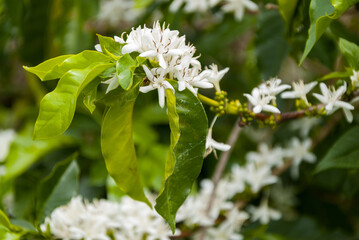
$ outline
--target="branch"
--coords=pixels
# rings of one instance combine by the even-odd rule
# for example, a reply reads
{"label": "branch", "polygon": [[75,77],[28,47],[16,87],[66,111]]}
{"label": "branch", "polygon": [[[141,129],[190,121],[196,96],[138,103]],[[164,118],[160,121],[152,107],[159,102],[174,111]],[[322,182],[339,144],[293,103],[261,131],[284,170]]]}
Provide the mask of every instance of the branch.
{"label": "branch", "polygon": [[[216,192],[218,185],[232,152],[235,144],[240,134],[242,129],[240,125],[241,118],[239,117],[233,127],[230,135],[226,143],[232,147],[227,151],[222,153],[221,155],[218,163],[212,180],[213,182],[213,187],[206,211],[206,215],[209,215],[211,209],[213,204],[213,202],[216,196]],[[199,240],[203,240],[206,234],[206,229],[207,228],[203,227],[200,235]]]}

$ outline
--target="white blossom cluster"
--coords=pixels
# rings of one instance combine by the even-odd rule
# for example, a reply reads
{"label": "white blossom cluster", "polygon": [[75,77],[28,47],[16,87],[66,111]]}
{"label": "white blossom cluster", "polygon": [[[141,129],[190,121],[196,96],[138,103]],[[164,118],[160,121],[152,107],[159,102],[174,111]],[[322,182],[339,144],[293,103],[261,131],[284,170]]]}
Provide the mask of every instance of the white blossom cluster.
{"label": "white blossom cluster", "polygon": [[[281,84],[282,80],[277,78],[272,78],[259,86],[252,90],[251,94],[243,94],[249,101],[252,106],[252,110],[255,114],[265,111],[275,113],[280,113],[280,111],[276,105],[276,96],[281,93],[281,97],[284,99],[300,99],[309,107],[309,103],[307,99],[307,95],[317,84],[317,82],[311,82],[306,84],[301,80],[297,82],[293,82],[293,90],[284,92],[283,91],[291,88],[291,86],[286,84]],[[345,81],[344,84],[337,88],[336,90],[334,86],[330,87],[323,83],[319,83],[321,94],[313,93],[313,96],[318,99],[325,109],[328,115],[341,108],[342,108],[348,122],[352,122],[353,116],[351,112],[355,107],[351,104],[359,99],[355,98],[349,103],[342,100],[342,97],[347,90],[347,85]],[[353,79],[357,79],[355,70],[354,74],[351,78],[353,86]]]}
{"label": "white blossom cluster", "polygon": [[[194,55],[196,50],[194,46],[185,43],[185,36],[179,36],[179,32],[171,30],[164,25],[162,27],[159,22],[155,22],[152,29],[145,26],[134,29],[125,37],[127,38],[114,36],[115,41],[125,45],[122,49],[122,54],[137,52],[139,56],[147,58],[159,65],[151,69],[144,65],[143,68],[149,81],[149,85],[140,87],[141,92],[146,93],[153,90],[158,90],[159,104],[163,108],[165,103],[166,89],[175,90],[171,84],[167,80],[168,78],[177,80],[178,84],[178,91],[182,91],[187,88],[194,94],[197,95],[198,88],[211,88],[215,87],[217,91],[220,91],[219,82],[223,76],[229,69],[218,71],[218,67],[214,64],[202,71],[200,63]],[[114,77],[104,82],[109,84],[107,92],[119,86],[118,80]],[[100,45],[95,45],[96,50],[101,51]]]}
{"label": "white blossom cluster", "polygon": [[91,204],[87,201],[84,202],[81,197],[75,197],[69,203],[54,210],[41,226],[41,231],[46,232],[48,228],[55,238],[65,240],[111,240],[110,234],[117,240],[144,240],[169,240],[172,235],[168,225],[158,214],[143,203],[133,200],[125,195],[119,203],[107,201],[103,199],[93,201]]}
{"label": "white blossom cluster", "polygon": [[[276,147],[271,149],[265,144],[260,144],[257,152],[249,152],[246,156],[246,165],[242,166],[236,165],[232,166],[231,172],[218,183],[211,207],[208,210],[208,202],[211,197],[214,185],[211,180],[203,180],[198,194],[189,196],[178,212],[176,219],[176,223],[182,223],[190,229],[200,225],[208,228],[206,240],[225,240],[230,239],[237,240],[242,239],[240,231],[244,223],[250,221],[258,221],[262,224],[268,224],[270,220],[277,220],[281,218],[281,213],[268,205],[268,197],[263,197],[259,206],[250,206],[245,209],[239,210],[233,200],[237,196],[245,192],[255,195],[265,187],[278,182],[278,177],[272,174],[272,169],[283,166],[286,160],[293,161],[294,174],[297,174],[299,165],[302,161],[314,162],[316,158],[313,154],[309,152],[311,140],[300,141],[294,137],[287,148]],[[42,231],[49,229],[53,236],[65,240],[76,239],[93,240],[110,240],[109,234],[113,235],[116,240],[128,239],[165,240],[170,239],[171,232],[168,226],[158,214],[143,203],[135,201],[126,196],[118,203],[102,200],[96,200],[92,203],[84,202],[81,197],[73,198],[71,202],[54,210],[41,226]],[[215,222],[221,215],[225,218],[219,225]],[[177,230],[175,234],[177,235],[181,232]]]}
{"label": "white blossom cluster", "polygon": [[254,12],[258,11],[258,5],[252,1],[248,0],[198,0],[194,1],[188,0],[173,0],[170,6],[170,12],[177,12],[184,4],[184,12],[189,13],[200,12],[204,13],[205,12],[209,12],[213,7],[220,6],[221,11],[226,12],[233,12],[236,20],[240,21],[243,19],[246,8],[250,11]]}
{"label": "white blossom cluster", "polygon": [[1,163],[5,163],[4,162],[9,153],[11,143],[13,142],[16,136],[16,132],[12,129],[8,129],[6,130],[0,130],[0,177],[1,176],[5,174],[6,170],[4,165],[1,165]]}
{"label": "white blossom cluster", "polygon": [[[247,210],[238,210],[232,200],[236,195],[248,192],[255,195],[265,187],[278,182],[279,178],[272,173],[273,169],[282,167],[286,161],[293,161],[292,173],[297,177],[299,165],[304,161],[312,163],[316,160],[315,155],[309,151],[311,142],[308,138],[301,142],[298,138],[293,138],[287,148],[276,147],[271,149],[264,143],[260,144],[257,152],[249,152],[246,156],[246,162],[245,166],[233,165],[230,174],[219,181],[213,201],[210,209],[208,209],[208,202],[211,197],[213,189],[213,182],[209,180],[203,180],[201,184],[201,189],[197,195],[190,196],[180,209],[177,216],[177,222],[183,222],[187,226],[209,226],[208,239],[242,239],[239,232],[242,225],[246,220],[258,221],[262,224],[267,224],[271,219],[277,220],[282,216],[279,212],[269,207],[268,202],[268,198],[264,197],[258,207],[253,206],[249,206]],[[218,227],[216,221],[223,212],[226,218]]]}

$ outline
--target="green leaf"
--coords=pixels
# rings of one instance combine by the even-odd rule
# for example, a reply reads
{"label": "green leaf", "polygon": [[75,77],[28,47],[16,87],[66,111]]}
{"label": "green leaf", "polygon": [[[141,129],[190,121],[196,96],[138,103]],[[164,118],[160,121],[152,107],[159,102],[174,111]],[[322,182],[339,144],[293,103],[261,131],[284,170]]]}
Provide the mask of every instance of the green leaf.
{"label": "green leaf", "polygon": [[344,56],[348,62],[351,67],[356,70],[358,70],[359,68],[359,46],[354,43],[348,41],[344,39],[340,38],[339,42],[339,46]]}
{"label": "green leaf", "polygon": [[136,60],[132,58],[130,54],[125,54],[117,61],[116,66],[116,75],[119,82],[119,83],[123,89],[127,91],[129,89],[130,89],[133,83],[133,76],[136,69],[139,65],[143,63],[146,59],[142,57],[137,56]]}
{"label": "green leaf", "polygon": [[38,65],[34,67],[31,67],[23,66],[24,69],[34,74],[39,77],[43,82],[45,77],[49,72],[50,72],[58,65],[62,63],[67,59],[75,55],[62,55],[48,60],[43,62]]}
{"label": "green leaf", "polygon": [[121,56],[122,56],[122,48],[124,44],[120,44],[120,43],[115,41],[114,38],[102,36],[99,34],[97,34],[101,48],[103,52],[111,57],[116,60]]}
{"label": "green leaf", "polygon": [[258,67],[260,71],[262,79],[268,79],[273,76],[277,75],[279,71],[283,61],[287,54],[289,47],[284,37],[285,32],[285,28],[283,20],[278,12],[269,10],[263,10],[259,16],[258,24],[258,28],[256,40],[256,53],[258,60]]}
{"label": "green leaf", "polygon": [[163,184],[161,191],[162,193],[164,186],[165,181],[173,172],[173,170],[175,166],[176,161],[176,157],[174,151],[174,149],[179,139],[180,135],[179,117],[176,108],[176,98],[172,91],[168,89],[166,91],[167,104],[169,123],[171,131],[170,142],[170,147],[166,161],[165,170],[165,172]]}
{"label": "green leaf", "polygon": [[[168,95],[169,113],[171,131],[173,131],[171,138],[171,148],[173,148],[174,166],[172,156],[169,156],[166,167],[167,175],[171,172],[165,181],[163,190],[156,200],[156,204],[155,208],[160,215],[168,222],[172,230],[175,231],[175,216],[179,208],[183,203],[189,194],[193,184],[201,171],[205,149],[206,138],[208,125],[206,114],[200,101],[187,89],[181,92],[176,91],[176,111],[178,119],[174,111],[173,103],[174,99],[170,94]],[[178,132],[180,133],[179,139]]]}
{"label": "green leaf", "polygon": [[6,171],[3,177],[5,179],[11,179],[16,177],[20,175],[24,172],[33,164],[47,154],[57,149],[70,146],[74,144],[73,140],[67,136],[62,136],[58,138],[54,139],[44,140],[32,140],[32,136],[33,128],[29,126],[20,132],[14,141],[11,145],[9,153],[5,161],[5,167]]}
{"label": "green leaf", "polygon": [[338,139],[315,169],[315,174],[326,170],[335,168],[346,169],[355,169],[359,168],[359,143],[357,140],[359,137],[359,127],[355,127],[350,130]]}
{"label": "green leaf", "polygon": [[319,81],[323,81],[332,79],[345,78],[349,77],[353,74],[349,72],[332,72],[328,74],[319,79]]}
{"label": "green leaf", "polygon": [[3,226],[9,229],[11,225],[9,220],[5,213],[0,209],[0,226]]}
{"label": "green leaf", "polygon": [[278,0],[278,5],[280,13],[282,16],[286,24],[287,28],[291,25],[292,19],[296,9],[298,2],[298,0],[290,0],[292,1],[284,0]]}
{"label": "green leaf", "polygon": [[56,165],[50,174],[40,182],[37,194],[36,203],[36,209],[37,219],[39,223],[43,221],[46,216],[49,216],[54,209],[69,202],[72,197],[76,196],[79,186],[79,175],[80,171],[75,159],[76,155],[72,155],[72,156],[65,160],[56,164]]}
{"label": "green leaf", "polygon": [[94,63],[83,69],[74,69],[69,71],[61,77],[55,90],[47,94],[42,100],[40,106],[40,110],[38,118],[35,124],[34,135],[34,139],[44,139],[62,134],[69,126],[73,118],[75,111],[77,98],[82,91],[93,79],[105,70],[114,65],[111,63]]}
{"label": "green leaf", "polygon": [[311,24],[308,33],[308,37],[305,48],[304,52],[300,61],[300,65],[307,56],[315,44],[323,34],[333,19],[337,19],[350,7],[355,4],[359,2],[359,0],[312,0],[310,5],[310,9],[309,13],[311,21]]}
{"label": "green leaf", "polygon": [[86,107],[90,112],[92,114],[96,108],[95,101],[96,101],[97,93],[97,87],[94,87],[91,91],[86,94],[85,95],[83,102]]}
{"label": "green leaf", "polygon": [[[144,202],[151,206],[144,193],[139,173],[132,133],[132,118],[135,98],[129,99],[122,97],[113,105],[109,108],[103,119],[101,133],[101,147],[107,169],[110,175],[115,181],[121,190],[136,200]],[[140,89],[136,88],[132,90],[137,95]]]}
{"label": "green leaf", "polygon": [[84,51],[69,58],[68,58],[60,64],[56,66],[50,71],[45,75],[43,81],[61,78],[67,72],[72,69],[84,69],[88,67],[90,65],[96,63],[106,63],[110,62],[111,58],[99,52],[91,50],[86,50]]}
{"label": "green leaf", "polygon": [[4,226],[0,225],[0,239],[5,240],[19,240],[21,236],[16,233],[11,232],[9,229]]}

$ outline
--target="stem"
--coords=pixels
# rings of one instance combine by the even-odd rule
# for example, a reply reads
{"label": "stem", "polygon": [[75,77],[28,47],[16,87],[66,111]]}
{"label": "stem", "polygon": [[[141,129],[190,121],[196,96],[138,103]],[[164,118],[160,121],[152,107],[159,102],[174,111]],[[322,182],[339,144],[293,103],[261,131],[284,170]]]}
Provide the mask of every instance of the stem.
{"label": "stem", "polygon": [[219,104],[217,101],[207,97],[201,94],[198,94],[198,97],[201,102],[207,104],[207,105],[216,107],[220,105]]}
{"label": "stem", "polygon": [[[240,125],[241,118],[239,117],[236,121],[233,127],[230,135],[226,143],[232,147],[227,151],[222,153],[220,157],[219,162],[217,165],[213,178],[213,188],[211,194],[206,211],[206,215],[209,215],[209,213],[212,207],[214,199],[215,199],[216,195],[216,190],[218,186],[218,184],[222,176],[229,159],[234,147],[235,143],[236,143],[242,129]],[[201,240],[203,240],[206,234],[206,229],[207,228],[203,227],[199,238]]]}

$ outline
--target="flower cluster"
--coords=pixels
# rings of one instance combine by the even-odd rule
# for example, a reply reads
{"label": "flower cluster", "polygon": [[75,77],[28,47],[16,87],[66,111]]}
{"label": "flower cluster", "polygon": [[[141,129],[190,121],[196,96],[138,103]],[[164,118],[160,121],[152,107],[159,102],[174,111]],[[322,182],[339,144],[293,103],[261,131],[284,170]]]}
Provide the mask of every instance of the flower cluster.
{"label": "flower cluster", "polygon": [[126,240],[124,239],[139,240],[145,239],[152,240],[156,239],[163,240],[169,240],[169,236],[172,236],[169,226],[165,222],[156,212],[151,210],[148,206],[143,203],[135,201],[126,196],[122,198],[120,203],[112,202],[105,200],[96,200],[92,203],[84,202],[81,197],[73,198],[69,203],[54,210],[41,226],[42,231],[45,232],[49,229],[51,233],[55,238],[59,238],[65,240],[111,240],[110,234],[117,240]]}
{"label": "flower cluster", "polygon": [[[145,26],[134,29],[127,35],[126,39],[115,36],[115,41],[125,45],[122,49],[122,54],[137,52],[139,56],[148,58],[156,66],[150,69],[148,66],[143,65],[143,68],[149,81],[149,85],[140,87],[141,92],[146,93],[152,90],[157,90],[158,92],[160,106],[163,107],[165,103],[166,89],[175,90],[167,79],[177,80],[178,84],[178,91],[182,91],[187,88],[194,94],[197,95],[198,88],[215,88],[220,92],[219,82],[228,70],[228,68],[218,72],[218,67],[214,64],[202,71],[200,63],[194,55],[196,50],[194,46],[185,43],[185,36],[179,36],[179,32],[171,30],[164,25],[162,27],[159,22],[155,22],[152,29]],[[115,77],[108,79],[105,83],[109,84],[107,92],[119,86]],[[100,46],[96,45],[96,50],[101,51]]]}
{"label": "flower cluster", "polygon": [[[251,94],[243,94],[248,99],[252,106],[252,111],[256,114],[265,111],[278,114],[280,111],[277,107],[276,102],[276,98],[278,94],[284,99],[298,99],[303,101],[305,107],[309,107],[312,105],[308,102],[307,95],[317,84],[317,82],[312,82],[305,84],[301,79],[297,82],[293,82],[293,91],[282,92],[292,87],[286,84],[281,84],[282,80],[277,78],[272,78],[259,86],[252,90]],[[320,82],[320,89],[322,94],[313,93],[313,96],[319,100],[322,105],[321,107],[325,109],[327,114],[331,114],[342,107],[348,122],[352,122],[353,118],[351,111],[355,108],[352,104],[356,99],[350,103],[343,101],[342,98],[347,90],[347,85],[345,81],[337,90],[333,86],[329,88],[326,84]],[[352,83],[356,76],[354,70],[354,75],[351,77]]]}
{"label": "flower cluster", "polygon": [[[178,212],[176,222],[186,225],[186,229],[194,229],[198,226],[204,226],[208,228],[207,239],[212,240],[242,239],[240,232],[242,225],[249,221],[258,221],[262,224],[266,224],[271,220],[278,220],[281,216],[280,212],[268,206],[268,196],[263,197],[259,206],[249,206],[244,209],[239,209],[237,204],[232,200],[238,200],[242,194],[254,196],[265,187],[278,182],[279,178],[273,174],[272,169],[283,166],[286,161],[293,161],[294,174],[298,172],[299,164],[303,161],[311,162],[315,161],[315,156],[309,152],[310,140],[300,141],[294,137],[287,148],[276,147],[271,149],[264,143],[260,144],[257,152],[249,152],[246,156],[247,163],[243,166],[233,165],[229,174],[220,180],[216,189],[211,208],[207,204],[213,193],[214,183],[210,180],[202,180],[201,189],[197,194],[189,196]],[[158,239],[162,240],[169,239],[172,235],[168,226],[159,215],[143,203],[135,201],[127,197],[123,197],[119,203],[111,202],[104,200],[96,200],[92,203],[82,201],[81,197],[73,198],[68,205],[60,207],[54,210],[50,217],[46,218],[41,227],[42,231],[49,229],[53,236],[66,240],[73,239],[93,240],[97,239],[110,240],[109,233],[117,240],[124,239]],[[223,220],[218,224],[218,220],[221,215]],[[181,234],[178,229],[176,235]]]}
{"label": "flower cluster", "polygon": [[173,0],[170,6],[170,12],[177,12],[181,7],[184,3],[184,10],[186,13],[201,12],[209,12],[211,8],[213,8],[220,5],[223,12],[233,12],[236,20],[240,21],[243,19],[246,8],[247,9],[254,12],[258,11],[258,6],[253,1],[247,0],[199,0],[195,1],[187,0]]}

